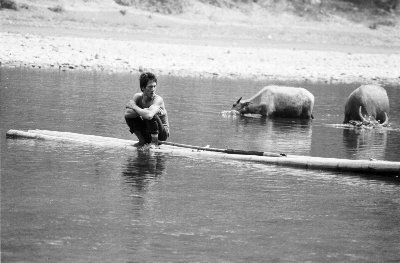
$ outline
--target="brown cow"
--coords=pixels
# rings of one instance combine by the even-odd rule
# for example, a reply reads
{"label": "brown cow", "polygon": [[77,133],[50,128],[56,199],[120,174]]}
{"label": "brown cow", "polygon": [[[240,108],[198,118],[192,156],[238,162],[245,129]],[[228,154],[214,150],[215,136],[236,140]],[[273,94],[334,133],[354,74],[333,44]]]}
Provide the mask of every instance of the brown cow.
{"label": "brown cow", "polygon": [[307,90],[303,88],[271,85],[265,87],[261,90],[253,97],[241,103],[241,98],[233,105],[232,110],[235,110],[241,114],[251,113],[258,114],[269,117],[299,118],[313,118],[314,96]]}
{"label": "brown cow", "polygon": [[352,121],[360,121],[364,124],[370,124],[371,122],[370,117],[377,121],[383,125],[387,125],[389,118],[388,119],[389,109],[389,100],[385,89],[377,85],[363,85],[358,88],[352,92],[349,96],[345,105],[345,115],[343,123],[346,124]]}

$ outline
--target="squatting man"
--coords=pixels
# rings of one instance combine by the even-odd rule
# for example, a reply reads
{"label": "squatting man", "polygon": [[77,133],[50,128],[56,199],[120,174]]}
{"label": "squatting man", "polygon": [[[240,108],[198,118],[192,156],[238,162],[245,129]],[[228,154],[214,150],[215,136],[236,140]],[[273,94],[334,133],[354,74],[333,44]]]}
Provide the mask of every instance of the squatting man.
{"label": "squatting man", "polygon": [[163,98],[156,94],[157,82],[156,76],[153,73],[147,72],[141,74],[139,78],[141,92],[134,94],[133,98],[126,104],[125,119],[128,126],[129,126],[130,132],[135,134],[139,140],[134,146],[141,147],[145,146],[152,147],[158,147],[160,141],[166,141],[169,136],[169,125],[167,113]]}

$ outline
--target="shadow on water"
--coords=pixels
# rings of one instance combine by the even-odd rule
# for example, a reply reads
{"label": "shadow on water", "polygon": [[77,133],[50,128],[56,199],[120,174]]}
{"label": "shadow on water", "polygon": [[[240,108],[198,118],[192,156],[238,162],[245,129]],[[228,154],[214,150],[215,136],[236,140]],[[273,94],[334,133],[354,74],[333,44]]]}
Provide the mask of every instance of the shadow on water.
{"label": "shadow on water", "polygon": [[166,161],[166,157],[162,155],[148,152],[138,151],[136,155],[128,157],[122,170],[122,175],[124,178],[126,183],[133,186],[139,191],[145,191],[148,187],[150,185],[157,180],[158,177],[165,173]]}

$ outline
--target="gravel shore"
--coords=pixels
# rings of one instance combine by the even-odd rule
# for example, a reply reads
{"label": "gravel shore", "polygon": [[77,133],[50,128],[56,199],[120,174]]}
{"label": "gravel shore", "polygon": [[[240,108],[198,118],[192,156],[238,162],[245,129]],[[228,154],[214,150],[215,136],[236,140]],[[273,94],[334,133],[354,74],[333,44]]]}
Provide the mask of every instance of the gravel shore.
{"label": "gravel shore", "polygon": [[183,76],[242,78],[321,82],[334,83],[350,83],[354,82],[367,83],[398,84],[400,80],[400,54],[383,54],[349,53],[329,51],[295,50],[272,48],[264,48],[222,47],[154,43],[142,41],[122,41],[107,39],[98,39],[71,37],[46,37],[29,34],[20,34],[0,32],[1,43],[0,56],[2,66],[15,67],[55,68],[62,70],[97,70],[113,72],[138,72],[142,70],[152,70],[160,74]]}

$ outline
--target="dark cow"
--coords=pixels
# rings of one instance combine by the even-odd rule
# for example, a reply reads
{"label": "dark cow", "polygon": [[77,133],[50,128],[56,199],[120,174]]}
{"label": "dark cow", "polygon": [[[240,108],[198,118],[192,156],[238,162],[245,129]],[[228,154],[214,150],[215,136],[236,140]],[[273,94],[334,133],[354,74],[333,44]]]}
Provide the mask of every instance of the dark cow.
{"label": "dark cow", "polygon": [[261,90],[253,97],[241,103],[241,98],[233,105],[232,110],[236,110],[241,114],[251,113],[258,114],[269,117],[299,118],[308,119],[313,118],[314,96],[307,90],[303,88],[280,86],[271,85],[265,87]]}
{"label": "dark cow", "polygon": [[[352,121],[359,121],[365,124],[371,124],[372,121],[375,120],[383,125],[387,125],[388,121],[389,107],[389,101],[386,90],[380,86],[374,85],[363,85],[358,88],[352,92],[349,96],[345,105],[345,115],[343,123],[346,124]],[[371,121],[371,117],[374,119]]]}

